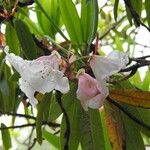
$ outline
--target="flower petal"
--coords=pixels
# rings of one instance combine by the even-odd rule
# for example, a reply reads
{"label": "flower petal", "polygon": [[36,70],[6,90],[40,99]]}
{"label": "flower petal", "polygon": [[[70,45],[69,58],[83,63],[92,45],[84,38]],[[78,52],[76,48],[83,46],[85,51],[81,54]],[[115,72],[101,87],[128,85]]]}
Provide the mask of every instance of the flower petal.
{"label": "flower petal", "polygon": [[108,57],[104,57],[96,55],[93,55],[90,61],[90,65],[94,74],[98,80],[102,80],[105,79],[110,76],[119,71],[123,68],[125,67],[125,66],[128,62],[128,58],[126,54],[117,52],[113,52],[109,54]]}
{"label": "flower petal", "polygon": [[35,105],[36,103],[37,105],[37,100],[35,99],[34,94],[36,91],[41,93],[44,94],[53,90],[58,90],[63,93],[67,93],[69,90],[69,82],[68,80],[64,75],[62,71],[59,71],[59,64],[61,60],[60,56],[58,52],[54,52],[49,56],[43,56],[38,58],[38,59],[31,61],[23,60],[22,58],[11,53],[9,55],[8,50],[8,49],[5,50],[6,56],[6,58],[19,73],[20,73],[21,77],[19,80],[19,84],[21,89],[26,95],[30,100],[31,104]]}
{"label": "flower petal", "polygon": [[39,102],[35,99],[34,94],[34,93],[37,91],[33,89],[30,84],[21,78],[20,77],[19,82],[20,88],[25,94],[29,99],[30,103],[34,106]]}
{"label": "flower petal", "polygon": [[7,46],[4,50],[6,54],[6,58],[5,59],[9,61],[15,69],[16,70],[21,74],[21,72],[25,69],[26,65],[29,65],[30,63],[30,61],[23,60],[21,57],[17,56],[12,53],[8,53],[8,48]]}

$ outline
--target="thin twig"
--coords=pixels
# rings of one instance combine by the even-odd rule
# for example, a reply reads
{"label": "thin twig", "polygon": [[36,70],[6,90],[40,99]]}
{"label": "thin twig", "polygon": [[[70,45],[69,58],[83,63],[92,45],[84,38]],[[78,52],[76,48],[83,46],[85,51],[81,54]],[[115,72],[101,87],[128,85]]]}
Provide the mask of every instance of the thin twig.
{"label": "thin twig", "polygon": [[137,69],[138,68],[134,68],[130,73],[130,74],[118,80],[111,81],[108,83],[116,84],[120,82],[122,82],[130,78],[136,73]]}
{"label": "thin twig", "polygon": [[144,66],[149,66],[150,65],[150,61],[143,61],[145,62],[137,63],[131,66],[124,69],[121,69],[120,72],[124,72],[133,71],[131,70],[137,69]]}
{"label": "thin twig", "polygon": [[[29,123],[27,124],[19,125],[15,125],[7,127],[0,127],[0,130],[5,130],[12,129],[21,128],[28,127],[32,127],[36,126],[36,123]],[[43,120],[42,125],[47,125],[51,127],[60,127],[60,124],[56,123],[48,122],[44,121]]]}
{"label": "thin twig", "polygon": [[19,117],[24,117],[24,118],[36,120],[36,117],[24,114],[13,113],[9,112],[0,112],[1,115],[5,115]]}
{"label": "thin twig", "polygon": [[35,146],[35,145],[37,141],[36,137],[35,139],[34,137],[32,145],[27,149],[30,150]]}
{"label": "thin twig", "polygon": [[35,123],[29,123],[27,124],[19,125],[6,127],[0,127],[0,130],[3,130],[14,129],[27,127],[31,127],[35,126]]}
{"label": "thin twig", "polygon": [[99,40],[101,40],[110,33],[110,31],[115,29],[116,27],[117,26],[124,20],[126,16],[122,16],[124,17],[120,17],[122,18],[119,20],[110,27],[103,35],[99,37]]}
{"label": "thin twig", "polygon": [[150,33],[150,28],[143,23],[140,19],[139,15],[137,13],[134,9],[132,5],[130,0],[124,0],[124,1],[126,5],[129,9],[132,17],[134,20],[134,21],[138,27],[139,26],[141,25],[144,26]]}

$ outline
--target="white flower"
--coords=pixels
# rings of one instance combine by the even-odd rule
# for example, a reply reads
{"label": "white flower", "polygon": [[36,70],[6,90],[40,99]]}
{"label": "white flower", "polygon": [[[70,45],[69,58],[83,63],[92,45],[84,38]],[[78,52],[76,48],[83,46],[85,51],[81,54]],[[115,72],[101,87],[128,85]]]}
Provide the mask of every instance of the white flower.
{"label": "white flower", "polygon": [[97,108],[101,107],[104,100],[108,95],[109,93],[108,86],[107,88],[106,82],[107,78],[115,73],[116,73],[126,66],[129,60],[127,54],[121,52],[113,51],[106,57],[104,57],[96,55],[92,55],[90,61],[90,65],[94,74],[96,78],[96,80],[85,73],[83,73],[77,78],[79,79],[78,83],[77,97],[79,98],[84,109],[87,110],[88,107],[93,108]]}
{"label": "white flower", "polygon": [[8,60],[17,71],[18,71],[21,76],[21,77],[19,80],[20,89],[24,92],[29,99],[30,103],[33,105],[37,104],[37,100],[35,99],[34,95],[36,91],[41,93],[44,94],[47,92],[50,92],[55,89],[63,93],[67,93],[69,90],[69,85],[68,78],[64,76],[63,72],[59,70],[59,66],[61,61],[61,58],[58,52],[54,51],[53,52],[50,56],[43,56],[31,61],[25,60],[24,60],[20,57],[15,55],[12,53],[9,54],[8,51],[8,47],[6,47],[5,50],[6,56],[6,60]]}

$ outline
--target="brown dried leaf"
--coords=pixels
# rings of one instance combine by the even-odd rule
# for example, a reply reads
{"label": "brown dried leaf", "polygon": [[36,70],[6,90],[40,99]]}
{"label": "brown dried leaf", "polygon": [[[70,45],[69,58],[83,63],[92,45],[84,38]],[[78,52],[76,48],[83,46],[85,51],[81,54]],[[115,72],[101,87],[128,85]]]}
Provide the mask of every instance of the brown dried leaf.
{"label": "brown dried leaf", "polygon": [[122,90],[116,89],[110,89],[110,95],[109,93],[110,98],[117,101],[122,102],[136,106],[147,108],[150,108],[150,92],[137,90],[133,89],[120,89]]}
{"label": "brown dried leaf", "polygon": [[105,123],[108,130],[108,133],[112,147],[113,150],[122,150],[123,144],[123,139],[120,128],[119,123],[117,120],[115,120],[109,111],[108,112],[106,108],[104,111],[105,117]]}

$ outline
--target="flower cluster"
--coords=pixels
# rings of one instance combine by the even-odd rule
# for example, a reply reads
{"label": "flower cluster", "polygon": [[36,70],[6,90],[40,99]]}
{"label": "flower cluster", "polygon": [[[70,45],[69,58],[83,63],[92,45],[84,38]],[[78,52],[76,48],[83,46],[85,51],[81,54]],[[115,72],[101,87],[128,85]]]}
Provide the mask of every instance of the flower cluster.
{"label": "flower cluster", "polygon": [[[47,56],[43,56],[31,61],[27,60],[23,60],[21,57],[17,56],[12,53],[8,53],[8,46],[4,50],[6,54],[6,61],[7,59],[21,76],[19,80],[19,85],[21,90],[25,93],[29,100],[32,105],[36,105],[38,102],[34,96],[35,92],[39,92],[44,94],[53,90],[57,90],[63,93],[67,93],[69,90],[69,83],[68,79],[64,74],[65,69],[63,69],[64,62],[60,55],[57,51],[53,51],[51,55]],[[94,74],[95,78],[86,73],[84,69],[80,69],[77,74],[78,84],[78,88],[76,93],[77,97],[80,101],[85,111],[87,111],[89,107],[94,109],[99,108],[103,105],[105,99],[109,93],[108,87],[106,86],[106,82],[107,78],[120,70],[125,67],[128,62],[128,57],[125,53],[113,51],[107,57],[103,57],[98,55],[94,55],[90,56],[89,63],[92,70]]]}

